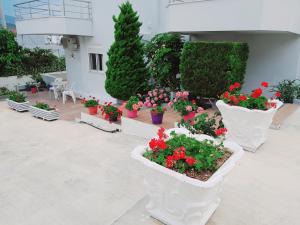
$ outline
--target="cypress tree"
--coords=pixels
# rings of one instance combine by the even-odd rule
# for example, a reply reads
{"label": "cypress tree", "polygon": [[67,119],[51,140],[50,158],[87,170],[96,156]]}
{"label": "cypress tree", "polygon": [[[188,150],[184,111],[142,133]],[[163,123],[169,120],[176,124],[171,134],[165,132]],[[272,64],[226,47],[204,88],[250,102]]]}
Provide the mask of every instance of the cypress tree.
{"label": "cypress tree", "polygon": [[128,100],[129,97],[145,91],[149,78],[144,59],[144,56],[142,38],[139,33],[142,25],[139,21],[138,13],[133,10],[132,6],[128,1],[120,6],[120,12],[119,17],[113,16],[113,20],[115,23],[115,33],[114,31],[115,40],[108,53],[107,69],[105,87],[107,92],[113,97],[122,100]]}

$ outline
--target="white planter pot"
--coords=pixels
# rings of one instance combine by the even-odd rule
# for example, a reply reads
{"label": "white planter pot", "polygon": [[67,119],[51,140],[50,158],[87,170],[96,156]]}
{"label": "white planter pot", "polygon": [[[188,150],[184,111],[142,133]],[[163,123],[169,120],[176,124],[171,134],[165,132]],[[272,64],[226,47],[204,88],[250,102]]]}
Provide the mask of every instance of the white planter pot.
{"label": "white planter pot", "polygon": [[226,138],[235,142],[242,146],[245,150],[249,151],[254,152],[266,141],[267,132],[272,122],[274,116],[277,111],[284,103],[277,101],[277,108],[272,108],[266,111],[260,110],[252,110],[245,108],[237,106],[231,106],[220,100],[216,104],[221,113],[223,118],[223,122],[228,131],[226,137]]}
{"label": "white planter pot", "polygon": [[[131,154],[132,158],[138,161],[142,167],[146,187],[149,198],[149,202],[146,208],[151,215],[153,217],[168,225],[204,225],[208,220],[219,205],[220,201],[221,201],[220,196],[221,189],[224,178],[232,169],[242,156],[244,152],[240,146],[230,141],[225,141],[225,147],[229,149],[233,154],[213,175],[208,181],[203,182],[186,176],[161,166],[143,157],[143,155],[146,151],[146,146],[138,146]],[[199,140],[210,139],[212,138],[205,135],[195,135]],[[190,132],[187,131],[182,133],[188,134]],[[181,129],[171,129],[176,131]]]}
{"label": "white planter pot", "polygon": [[9,107],[19,112],[24,112],[29,110],[29,104],[28,100],[27,102],[20,103],[7,99],[6,100],[7,102]]}
{"label": "white planter pot", "polygon": [[33,106],[30,106],[29,109],[32,115],[33,116],[37,118],[40,118],[47,121],[51,121],[59,119],[59,113],[56,111],[55,110],[49,111],[37,108]]}

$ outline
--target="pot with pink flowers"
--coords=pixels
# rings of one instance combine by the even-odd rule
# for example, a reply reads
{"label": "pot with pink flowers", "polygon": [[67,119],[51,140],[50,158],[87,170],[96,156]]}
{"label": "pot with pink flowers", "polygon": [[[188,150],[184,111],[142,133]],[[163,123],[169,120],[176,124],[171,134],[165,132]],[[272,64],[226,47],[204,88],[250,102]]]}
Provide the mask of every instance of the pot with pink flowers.
{"label": "pot with pink flowers", "polygon": [[203,108],[197,106],[195,101],[190,101],[188,100],[189,92],[185,91],[183,92],[177,92],[176,95],[175,99],[169,103],[169,106],[172,107],[177,112],[181,114],[183,120],[185,121],[189,121],[193,120],[196,115],[196,113],[200,111],[202,112],[203,110]]}
{"label": "pot with pink flowers", "polygon": [[130,118],[136,118],[138,116],[138,112],[143,106],[143,102],[139,101],[139,98],[135,96],[131,96],[129,100],[126,103],[125,107],[127,110],[127,117]]}
{"label": "pot with pink flowers", "polygon": [[144,99],[144,104],[147,108],[151,108],[154,105],[161,106],[164,104],[165,104],[169,103],[170,99],[170,94],[166,90],[161,88],[161,89],[156,88],[156,89],[149,91],[148,92],[145,96],[141,97]]}

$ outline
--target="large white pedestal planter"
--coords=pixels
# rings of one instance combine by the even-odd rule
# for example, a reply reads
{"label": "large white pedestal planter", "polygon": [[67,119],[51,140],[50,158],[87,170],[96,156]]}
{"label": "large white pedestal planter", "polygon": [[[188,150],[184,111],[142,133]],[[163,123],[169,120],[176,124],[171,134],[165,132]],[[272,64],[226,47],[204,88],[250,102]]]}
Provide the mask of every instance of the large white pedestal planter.
{"label": "large white pedestal planter", "polygon": [[51,121],[59,119],[59,113],[57,111],[53,110],[49,111],[45,110],[32,106],[31,105],[29,109],[32,115],[33,116],[37,118],[40,118],[47,121]]}
{"label": "large white pedestal planter", "polygon": [[29,110],[29,104],[28,100],[27,102],[19,103],[8,99],[6,100],[8,105],[11,109],[13,109],[19,112],[24,112]]}
{"label": "large white pedestal planter", "polygon": [[245,108],[237,106],[231,106],[220,100],[216,104],[221,113],[223,118],[223,122],[228,131],[226,137],[226,138],[235,142],[242,146],[246,150],[254,152],[266,141],[267,132],[272,122],[274,116],[278,109],[282,106],[282,102],[277,101],[277,108],[272,108],[266,111],[258,110],[252,110]]}
{"label": "large white pedestal planter", "polygon": [[[220,193],[224,177],[229,173],[244,153],[241,147],[233,142],[225,141],[225,147],[229,149],[233,154],[213,175],[209,180],[205,182],[191,178],[161,166],[143,157],[143,155],[146,151],[146,146],[138,146],[131,154],[134,159],[137,160],[142,167],[146,187],[149,198],[149,202],[146,208],[152,217],[153,217],[168,225],[204,225],[208,220],[219,205],[220,201]],[[203,135],[197,135],[201,140],[206,139],[207,136]]]}

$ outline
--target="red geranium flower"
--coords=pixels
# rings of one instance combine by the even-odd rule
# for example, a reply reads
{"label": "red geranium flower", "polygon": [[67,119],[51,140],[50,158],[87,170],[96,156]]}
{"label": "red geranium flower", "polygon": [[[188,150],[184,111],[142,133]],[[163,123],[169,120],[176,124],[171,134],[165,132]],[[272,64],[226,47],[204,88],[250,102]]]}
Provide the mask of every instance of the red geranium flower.
{"label": "red geranium flower", "polygon": [[168,156],[166,159],[166,164],[167,168],[172,168],[174,166],[173,157],[172,156]]}
{"label": "red geranium flower", "polygon": [[159,139],[163,139],[168,137],[167,136],[165,133],[165,128],[161,127],[158,131],[158,133],[157,133],[159,137]]}
{"label": "red geranium flower", "polygon": [[254,90],[251,95],[252,98],[257,98],[261,96],[263,92],[261,88],[258,88]]}
{"label": "red geranium flower", "polygon": [[181,147],[176,149],[175,148],[173,155],[173,159],[175,159],[177,161],[181,159],[184,159],[186,155],[185,151],[187,150],[183,147]]}
{"label": "red geranium flower", "polygon": [[225,99],[228,99],[229,95],[229,92],[227,90],[223,95],[224,100]]}
{"label": "red geranium flower", "polygon": [[236,89],[240,88],[241,86],[241,84],[237,82],[234,84],[234,85]]}
{"label": "red geranium flower", "polygon": [[194,166],[196,162],[196,159],[192,157],[186,157],[185,159],[186,163],[190,166]]}
{"label": "red geranium flower", "polygon": [[231,93],[233,90],[235,90],[236,87],[234,85],[230,85],[229,89]]}
{"label": "red geranium flower", "polygon": [[233,104],[238,105],[239,101],[235,96],[230,96],[230,100]]}
{"label": "red geranium flower", "polygon": [[261,83],[261,86],[267,88],[269,86],[268,82],[265,82],[265,81]]}
{"label": "red geranium flower", "polygon": [[217,136],[221,136],[225,134],[227,131],[227,129],[225,128],[220,128],[216,130],[215,133]]}
{"label": "red geranium flower", "polygon": [[164,140],[160,139],[157,141],[157,147],[161,150],[165,150],[167,147],[167,145]]}
{"label": "red geranium flower", "polygon": [[280,92],[276,92],[275,96],[279,98],[281,95],[281,93]]}
{"label": "red geranium flower", "polygon": [[248,98],[244,95],[240,95],[239,98],[240,101],[246,101],[247,99]]}

